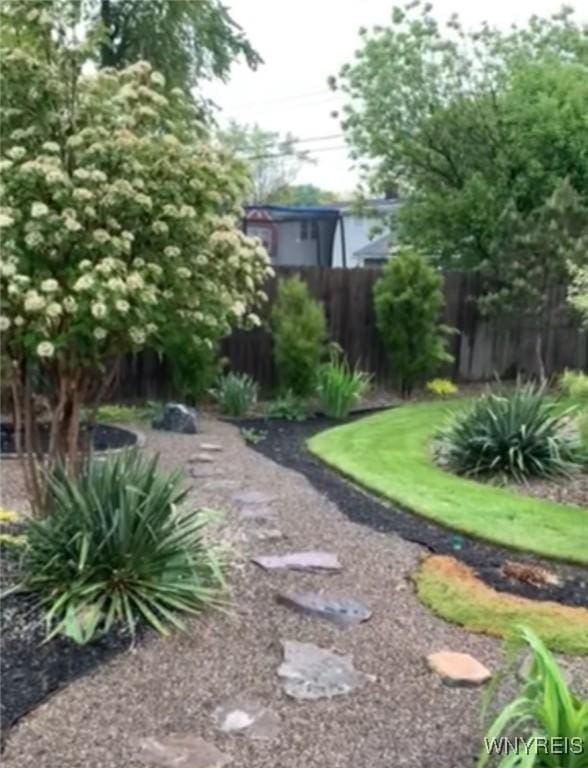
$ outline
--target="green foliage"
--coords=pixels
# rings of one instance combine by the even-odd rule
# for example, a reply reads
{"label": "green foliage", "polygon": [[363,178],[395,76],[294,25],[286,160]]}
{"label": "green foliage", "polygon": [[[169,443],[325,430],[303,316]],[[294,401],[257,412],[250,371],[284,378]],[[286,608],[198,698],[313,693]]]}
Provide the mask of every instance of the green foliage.
{"label": "green foliage", "polygon": [[288,390],[282,395],[272,401],[267,411],[268,418],[277,419],[284,419],[290,421],[304,421],[308,415],[308,406],[305,399],[297,395],[292,390]]}
{"label": "green foliage", "polygon": [[101,405],[96,412],[96,421],[100,422],[115,423],[128,423],[149,422],[157,409],[157,404],[151,403],[143,406],[108,404]]}
{"label": "green foliage", "polygon": [[573,279],[568,292],[568,300],[571,306],[579,316],[584,327],[588,329],[588,266],[584,267],[578,267],[575,265],[571,265],[571,270]]}
{"label": "green foliage", "polygon": [[331,191],[322,189],[312,184],[288,184],[271,196],[271,202],[284,205],[299,206],[309,206],[324,205],[337,202],[339,198],[336,193]]}
{"label": "green foliage", "polygon": [[247,444],[256,445],[263,441],[267,436],[267,432],[262,430],[257,430],[253,428],[243,428],[240,430],[243,438]]}
{"label": "green foliage", "polygon": [[0,507],[0,543],[7,546],[20,547],[24,546],[26,543],[26,536],[9,532],[3,530],[4,526],[8,525],[8,526],[17,524],[23,520],[21,518],[16,512]]}
{"label": "green foliage", "polygon": [[330,418],[339,419],[345,418],[369,388],[370,375],[356,369],[352,370],[344,356],[341,352],[332,354],[329,362],[324,364],[319,368],[317,384],[317,392],[320,408],[324,414]]}
{"label": "green foliage", "polygon": [[442,378],[435,378],[426,383],[426,389],[429,393],[439,397],[448,397],[458,393],[458,388],[451,380]]}
{"label": "green foliage", "polygon": [[419,379],[435,371],[442,363],[451,361],[452,357],[446,352],[446,339],[449,329],[438,322],[444,303],[441,277],[422,256],[411,250],[405,249],[393,257],[384,268],[383,273],[374,286],[374,300],[377,326],[395,373],[399,380],[402,394],[407,395]]}
{"label": "green foliage", "polygon": [[561,389],[570,397],[579,402],[584,402],[588,403],[588,375],[580,371],[573,371],[566,369],[560,380]]}
{"label": "green foliage", "polygon": [[291,389],[296,396],[306,397],[313,393],[316,382],[316,377],[323,353],[327,330],[323,306],[312,298],[306,284],[297,275],[279,282],[277,298],[272,310],[271,319],[275,361],[281,386],[285,389]]}
{"label": "green foliage", "polygon": [[566,277],[569,261],[586,263],[588,232],[588,134],[584,120],[588,107],[588,25],[580,23],[569,6],[547,20],[534,16],[526,26],[502,31],[487,24],[472,32],[463,28],[457,15],[442,26],[431,4],[411,3],[393,9],[390,25],[363,32],[359,51],[332,84],[348,95],[342,127],[359,155],[366,159],[367,185],[379,189],[398,186],[404,202],[394,223],[401,239],[427,254],[445,268],[480,270],[486,283],[481,308],[502,317],[505,312],[542,317],[547,283]]}
{"label": "green foliage", "polygon": [[219,379],[217,386],[212,392],[220,408],[222,413],[234,417],[241,417],[246,415],[255,404],[257,400],[258,388],[257,384],[248,374],[237,374],[232,372]]}
{"label": "green foliage", "polygon": [[137,452],[125,452],[116,457],[89,462],[77,481],[72,481],[62,469],[50,478],[48,505],[51,511],[47,519],[31,521],[28,528],[28,544],[23,557],[24,582],[21,589],[37,593],[44,608],[49,636],[63,632],[78,642],[88,642],[101,632],[107,632],[115,622],[125,622],[132,634],[138,620],[143,620],[165,635],[172,626],[181,628],[180,612],[197,613],[208,605],[217,603],[223,582],[221,564],[216,552],[204,539],[204,531],[211,515],[182,508],[188,492],[180,488],[180,474],[165,474],[158,469],[157,458],[147,459]]}
{"label": "green foliage", "polygon": [[217,339],[211,339],[209,345],[199,344],[198,340],[193,341],[189,325],[180,322],[163,341],[165,355],[171,367],[173,386],[175,391],[182,400],[197,402],[208,393],[219,376],[221,364],[219,353],[219,344]]}
{"label": "green foliage", "polygon": [[531,384],[517,386],[510,394],[486,394],[476,400],[471,408],[458,414],[451,425],[439,433],[439,459],[455,472],[470,477],[495,477],[504,481],[511,480],[523,482],[532,477],[568,476],[583,463],[585,456],[576,430],[570,417],[573,409],[561,410],[553,399],[547,396],[544,388]]}
{"label": "green foliage", "polygon": [[[478,759],[477,768],[484,768],[493,757],[485,745],[503,736],[520,737],[523,732],[528,744],[501,758],[497,768],[584,768],[588,764],[586,748],[588,741],[588,699],[581,699],[573,693],[566,681],[556,661],[540,639],[529,628],[522,628],[521,636],[531,653],[531,662],[518,695],[504,707],[489,728],[485,736],[485,744]],[[546,739],[547,747],[543,745],[536,739]],[[566,744],[566,750],[562,750],[561,744]]]}

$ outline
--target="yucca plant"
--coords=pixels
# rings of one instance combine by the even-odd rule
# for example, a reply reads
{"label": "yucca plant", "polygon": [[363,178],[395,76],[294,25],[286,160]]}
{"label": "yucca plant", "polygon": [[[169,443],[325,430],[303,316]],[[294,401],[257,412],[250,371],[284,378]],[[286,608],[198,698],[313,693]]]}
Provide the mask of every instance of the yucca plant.
{"label": "yucca plant", "polygon": [[547,395],[544,387],[531,384],[517,386],[510,394],[487,394],[477,399],[471,408],[457,415],[452,424],[438,434],[438,457],[454,471],[469,477],[487,476],[523,482],[532,477],[569,476],[585,462],[586,454],[572,418],[573,408],[562,409],[556,401]]}
{"label": "yucca plant", "polygon": [[240,417],[246,415],[257,401],[258,388],[256,383],[248,374],[242,374],[230,373],[220,379],[217,386],[213,391],[222,413],[234,417]]}
{"label": "yucca plant", "polygon": [[522,628],[520,635],[532,653],[531,662],[525,673],[522,688],[517,696],[502,709],[487,731],[476,768],[483,768],[492,761],[496,764],[493,755],[497,750],[503,753],[497,768],[588,768],[588,699],[581,699],[573,693],[564,679],[556,661],[541,641],[530,629]]}
{"label": "yucca plant", "polygon": [[87,642],[102,632],[107,632],[115,622],[126,622],[132,634],[139,619],[143,620],[165,635],[170,627],[183,627],[179,614],[200,612],[205,607],[219,602],[223,581],[222,558],[205,540],[203,533],[211,514],[181,508],[188,492],[180,487],[180,476],[159,471],[157,458],[147,459],[137,452],[126,452],[116,457],[89,461],[75,482],[60,468],[49,480],[48,515],[29,524],[23,562],[24,580],[19,589],[36,593],[45,612],[48,637],[63,632],[78,642]]}
{"label": "yucca plant", "polygon": [[321,411],[330,418],[339,419],[345,418],[353,407],[367,391],[370,381],[369,375],[356,369],[351,369],[348,362],[340,351],[336,351],[331,354],[330,361],[319,367],[317,378],[317,393]]}

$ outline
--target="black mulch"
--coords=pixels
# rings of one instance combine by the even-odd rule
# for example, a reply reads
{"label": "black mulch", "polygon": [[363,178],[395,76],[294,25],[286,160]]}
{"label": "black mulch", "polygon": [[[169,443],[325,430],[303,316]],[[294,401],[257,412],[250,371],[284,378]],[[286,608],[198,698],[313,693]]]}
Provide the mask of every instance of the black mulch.
{"label": "black mulch", "polygon": [[[367,525],[380,532],[396,533],[406,540],[420,544],[433,553],[455,556],[473,568],[485,583],[500,591],[540,600],[552,600],[574,606],[588,606],[588,568],[542,560],[532,555],[482,542],[457,533],[384,501],[361,490],[311,455],[304,442],[317,433],[335,424],[322,416],[302,422],[292,422],[279,419],[248,419],[235,422],[238,426],[264,433],[264,439],[251,447],[276,462],[303,474],[313,486],[338,506],[340,510],[355,522]],[[500,568],[506,560],[536,564],[558,573],[563,585],[538,587],[503,576]]]}
{"label": "black mulch", "polygon": [[[45,629],[40,612],[31,597],[18,593],[14,593],[1,598],[0,635],[1,640],[0,673],[2,688],[0,707],[1,748],[3,748],[8,730],[22,717],[71,681],[91,671],[119,652],[129,648],[132,640],[124,629],[113,630],[106,636],[86,645],[78,645],[64,637],[59,636],[45,643]],[[15,548],[3,545],[0,548],[2,584],[4,594],[18,579],[18,554]],[[142,636],[139,631],[137,641]]]}
{"label": "black mulch", "polygon": [[[95,451],[115,450],[135,445],[138,441],[137,434],[129,430],[112,425],[99,423],[94,425],[82,425],[80,433],[80,444],[86,444],[88,433],[92,435],[92,446]],[[16,452],[14,436],[14,428],[12,424],[3,421],[0,425],[0,453],[11,454]],[[49,442],[49,425],[41,425],[39,436],[42,450],[46,450]]]}

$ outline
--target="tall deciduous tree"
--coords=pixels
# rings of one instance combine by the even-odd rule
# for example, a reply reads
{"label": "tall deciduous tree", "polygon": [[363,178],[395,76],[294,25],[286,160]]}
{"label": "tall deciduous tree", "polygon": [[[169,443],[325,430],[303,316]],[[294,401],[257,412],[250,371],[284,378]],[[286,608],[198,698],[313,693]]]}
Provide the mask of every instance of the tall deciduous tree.
{"label": "tall deciduous tree", "polygon": [[404,201],[398,220],[400,238],[415,245],[442,267],[480,270],[486,280],[482,309],[503,316],[510,312],[540,315],[545,306],[537,298],[550,279],[565,277],[568,261],[588,258],[584,240],[588,232],[588,26],[577,23],[570,8],[549,19],[532,18],[528,25],[504,33],[485,25],[475,33],[467,33],[454,16],[444,28],[432,15],[431,6],[417,3],[393,10],[391,25],[362,33],[363,45],[335,83],[350,96],[342,124],[358,155],[367,158],[368,182],[380,189],[398,185]]}
{"label": "tall deciduous tree", "polygon": [[[99,400],[115,357],[145,347],[162,347],[168,335],[182,333],[185,347],[209,347],[234,325],[259,323],[253,309],[264,297],[262,286],[271,270],[264,249],[237,228],[246,181],[245,167],[231,155],[213,147],[196,108],[181,89],[166,90],[163,76],[143,61],[121,70],[106,69],[82,75],[82,64],[93,51],[75,45],[67,28],[56,35],[60,19],[23,1],[3,2],[1,24],[13,30],[12,40],[22,34],[26,47],[1,47],[0,62],[2,81],[0,179],[0,203],[2,310],[0,321],[4,374],[12,384],[17,446],[23,455],[29,489],[38,510],[43,506],[43,471],[62,459],[75,474],[78,457],[81,404]],[[35,399],[39,386],[49,395],[48,455],[44,455]]]}
{"label": "tall deciduous tree", "polygon": [[308,153],[297,149],[295,137],[290,132],[282,137],[279,133],[263,129],[258,124],[248,125],[231,121],[227,127],[219,133],[219,141],[244,160],[250,171],[249,202],[256,203],[282,202],[285,194],[305,163],[311,162]]}

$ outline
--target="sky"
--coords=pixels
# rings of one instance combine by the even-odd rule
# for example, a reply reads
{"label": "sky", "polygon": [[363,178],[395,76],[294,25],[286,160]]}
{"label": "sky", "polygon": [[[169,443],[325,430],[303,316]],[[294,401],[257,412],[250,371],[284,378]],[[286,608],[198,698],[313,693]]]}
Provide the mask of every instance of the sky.
{"label": "sky", "polygon": [[[329,90],[326,82],[329,75],[337,74],[342,65],[350,61],[358,45],[358,28],[387,23],[395,0],[250,0],[224,0],[232,16],[242,27],[265,62],[254,72],[242,63],[234,65],[229,83],[216,82],[208,86],[206,92],[221,109],[218,118],[221,124],[233,118],[242,123],[257,122],[262,128],[283,133],[290,131],[299,139],[310,139],[299,144],[299,149],[307,149],[316,163],[304,166],[297,179],[297,183],[310,183],[343,194],[352,192],[357,182],[357,174],[353,171],[338,121],[330,114],[341,106],[341,97]],[[441,22],[457,11],[466,26],[475,27],[484,20],[504,29],[514,22],[523,23],[533,14],[545,16],[557,12],[563,0],[495,0],[489,3],[478,0],[433,0],[434,13]],[[581,19],[588,21],[588,0],[576,0],[575,5]]]}

